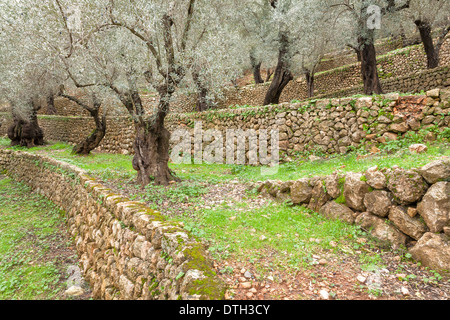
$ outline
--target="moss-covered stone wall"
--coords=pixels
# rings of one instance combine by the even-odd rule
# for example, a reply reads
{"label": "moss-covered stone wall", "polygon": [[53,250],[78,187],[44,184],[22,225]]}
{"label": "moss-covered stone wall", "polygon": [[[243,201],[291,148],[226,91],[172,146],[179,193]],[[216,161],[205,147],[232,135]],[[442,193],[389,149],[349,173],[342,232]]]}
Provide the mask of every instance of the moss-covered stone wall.
{"label": "moss-covered stone wall", "polygon": [[58,205],[66,212],[67,226],[75,244],[80,258],[80,266],[93,291],[93,298],[111,300],[140,300],[168,299],[172,300],[223,299],[226,286],[216,275],[204,247],[177,223],[166,220],[161,213],[152,210],[141,203],[131,201],[113,192],[75,166],[46,157],[19,151],[0,149],[0,171],[17,180],[25,183]]}

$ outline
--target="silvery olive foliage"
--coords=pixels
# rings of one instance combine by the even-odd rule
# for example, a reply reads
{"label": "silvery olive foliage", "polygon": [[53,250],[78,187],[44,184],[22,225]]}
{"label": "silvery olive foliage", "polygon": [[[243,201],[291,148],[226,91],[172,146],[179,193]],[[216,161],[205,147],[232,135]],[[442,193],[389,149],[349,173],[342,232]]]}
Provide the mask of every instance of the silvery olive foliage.
{"label": "silvery olive foliage", "polygon": [[173,93],[178,90],[189,92],[197,90],[190,73],[194,70],[198,74],[204,86],[208,87],[212,95],[219,95],[221,89],[240,74],[243,66],[241,48],[234,44],[239,43],[239,34],[223,18],[223,6],[221,1],[190,0],[182,1],[146,0],[124,1],[102,0],[98,1],[78,0],[53,0],[49,1],[29,0],[23,1],[9,0],[0,4],[0,15],[2,22],[1,39],[1,64],[0,85],[3,95],[23,101],[31,95],[46,95],[63,83],[67,88],[76,87],[98,92],[105,96],[114,96],[118,92],[125,94],[136,89],[156,90],[161,93],[161,100],[170,99]]}
{"label": "silvery olive foliage", "polygon": [[230,18],[239,30],[243,40],[242,45],[246,47],[247,52],[251,53],[258,61],[269,67],[273,67],[277,64],[278,52],[282,44],[282,34],[287,37],[288,49],[284,58],[289,66],[290,71],[297,76],[303,75],[305,68],[312,71],[323,55],[338,48],[339,44],[333,41],[335,35],[333,29],[329,28],[332,24],[332,18],[327,7],[327,2],[322,0],[308,0],[304,1],[284,0],[263,0],[239,1],[235,0],[229,5],[236,9],[230,12]]}
{"label": "silvery olive foliage", "polygon": [[445,0],[411,0],[409,8],[404,11],[404,17],[399,18],[407,21],[411,24],[418,19],[429,22],[432,26],[443,27],[448,27],[450,24],[450,2]]}
{"label": "silvery olive foliage", "polygon": [[56,90],[63,79],[60,72],[55,72],[58,68],[58,62],[53,55],[49,55],[47,51],[42,49],[41,30],[39,23],[35,26],[28,22],[35,16],[35,8],[32,4],[21,1],[8,1],[0,3],[0,19],[1,23],[0,38],[0,93],[3,99],[10,103],[16,116],[24,120],[29,119],[33,106],[40,106],[47,96]]}

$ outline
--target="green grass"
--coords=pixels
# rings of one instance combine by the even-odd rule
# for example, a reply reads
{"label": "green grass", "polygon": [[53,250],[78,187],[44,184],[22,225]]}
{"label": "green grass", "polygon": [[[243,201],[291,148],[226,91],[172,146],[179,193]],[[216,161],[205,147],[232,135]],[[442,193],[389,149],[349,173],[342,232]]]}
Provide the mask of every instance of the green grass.
{"label": "green grass", "polygon": [[[276,174],[272,175],[261,175],[261,167],[219,164],[170,164],[171,169],[183,180],[218,183],[235,179],[242,181],[254,181],[277,180],[286,181],[315,176],[325,176],[331,174],[337,170],[344,172],[362,172],[373,166],[381,168],[389,168],[397,166],[407,169],[420,167],[434,160],[450,156],[450,144],[447,138],[437,143],[425,143],[428,147],[428,152],[420,154],[410,153],[408,149],[409,145],[419,141],[393,141],[381,147],[385,149],[380,153],[359,160],[358,155],[368,153],[363,150],[359,150],[343,155],[337,155],[325,157],[320,160],[311,162],[304,156],[294,157],[292,162],[280,165]],[[62,143],[58,143],[47,146],[28,149],[14,147],[17,149],[40,153],[44,152],[57,159],[77,166],[83,169],[105,181],[112,180],[131,181],[135,179],[136,173],[132,167],[132,156],[102,153],[94,153],[88,156],[77,156],[71,154],[71,146]],[[0,139],[0,145],[5,145],[5,139]]]}
{"label": "green grass", "polygon": [[[182,208],[170,218],[184,223],[187,230],[197,237],[209,243],[211,253],[218,259],[231,257],[255,262],[265,257],[268,252],[276,253],[272,263],[282,268],[298,269],[314,265],[313,253],[324,251],[334,251],[343,254],[351,252],[361,246],[354,239],[365,234],[359,227],[348,225],[341,221],[329,220],[302,207],[293,207],[285,203],[272,203],[258,207],[252,206],[252,199],[258,196],[253,192],[249,191],[240,202],[230,204],[228,200],[209,209],[197,205],[201,203],[201,196],[208,192],[207,186],[232,180],[251,181],[270,179],[289,179],[317,174],[327,174],[334,171],[334,167],[346,163],[353,169],[354,155],[318,162],[299,162],[282,165],[277,175],[273,177],[261,176],[259,167],[220,165],[211,164],[205,165],[179,165],[171,164],[171,168],[183,179],[182,183],[167,187],[149,185],[145,189],[133,184],[136,175],[131,164],[132,157],[127,155],[117,155],[98,153],[83,157],[71,155],[69,146],[59,143],[48,146],[29,149],[30,152],[43,153],[83,168],[104,181],[112,182],[120,189],[124,184],[128,184],[128,196],[133,200],[141,200],[147,202],[150,206],[163,212],[168,204],[189,203],[193,205],[188,209]],[[341,244],[337,247],[329,246],[332,241]],[[371,264],[377,258],[366,258]],[[309,239],[320,239],[320,244]],[[373,163],[365,163],[368,167]]]}
{"label": "green grass", "polygon": [[65,230],[63,212],[50,202],[41,196],[31,192],[30,188],[20,183],[15,182],[9,178],[0,177],[0,299],[9,300],[15,299],[26,300],[37,300],[64,299],[63,293],[67,288],[64,280],[67,267],[77,263],[77,258],[74,252],[66,250],[71,244]]}
{"label": "green grass", "polygon": [[[270,203],[266,206],[258,208],[249,208],[246,203],[242,202],[237,207],[224,204],[212,209],[203,209],[196,212],[196,217],[183,216],[177,218],[184,223],[186,228],[196,236],[208,241],[210,245],[209,249],[215,258],[222,259],[230,257],[256,262],[265,259],[267,253],[276,253],[277,258],[273,261],[274,267],[294,269],[295,270],[307,268],[316,264],[312,256],[321,252],[330,251],[343,253],[342,248],[348,252],[361,246],[355,241],[357,237],[367,235],[357,226],[352,226],[337,220],[329,220],[303,207],[295,207],[279,203]],[[331,242],[340,243],[337,247],[330,246]],[[318,238],[318,242],[310,240]],[[367,259],[372,263],[375,259]]]}
{"label": "green grass", "polygon": [[[306,155],[295,158],[293,162],[282,164],[274,176],[261,176],[261,167],[211,164],[196,165],[192,164],[170,164],[170,166],[183,181],[167,187],[149,185],[143,188],[135,184],[136,173],[131,166],[132,156],[97,153],[87,156],[76,156],[71,154],[71,147],[62,143],[29,149],[26,151],[45,154],[85,169],[92,175],[114,185],[120,190],[126,191],[129,199],[145,202],[151,207],[164,213],[170,205],[172,210],[168,217],[184,223],[187,230],[197,237],[209,243],[211,252],[216,259],[234,258],[256,262],[263,259],[270,252],[275,253],[271,263],[277,265],[272,267],[296,269],[308,267],[316,263],[311,255],[321,252],[333,252],[341,254],[355,254],[363,245],[356,242],[357,237],[369,237],[357,226],[351,226],[339,221],[328,220],[302,207],[293,207],[286,203],[270,203],[261,207],[252,207],[252,198],[258,196],[249,190],[241,202],[230,203],[226,201],[211,208],[202,207],[202,196],[206,194],[210,186],[233,180],[247,181],[280,180],[293,180],[305,177],[329,175],[339,169],[344,172],[361,172],[373,166],[386,167],[398,166],[405,168],[420,167],[434,160],[450,155],[449,143],[441,139],[438,143],[428,144],[428,152],[421,154],[411,154],[407,146],[414,141],[408,140],[388,145],[382,153],[358,160],[358,154],[367,154],[361,148],[346,155],[335,156],[312,162],[306,159]],[[359,252],[359,262],[362,268],[369,270],[379,267],[382,261],[378,253]],[[176,204],[191,204],[187,207],[179,206],[175,211]],[[337,247],[331,247],[330,242],[339,243]],[[375,241],[369,241],[365,246],[372,246]],[[320,239],[320,244],[309,239]],[[268,270],[266,265],[260,273]]]}

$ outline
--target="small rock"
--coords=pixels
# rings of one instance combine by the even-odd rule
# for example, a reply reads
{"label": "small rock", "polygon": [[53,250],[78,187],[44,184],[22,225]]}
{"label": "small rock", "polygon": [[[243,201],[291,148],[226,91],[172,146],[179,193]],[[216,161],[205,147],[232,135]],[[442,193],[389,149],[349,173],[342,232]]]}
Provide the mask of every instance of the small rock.
{"label": "small rock", "polygon": [[327,260],[325,259],[320,259],[319,262],[320,265],[326,265],[327,264]]}
{"label": "small rock", "polygon": [[412,153],[418,153],[418,154],[427,152],[428,151],[428,147],[426,145],[422,144],[414,144],[409,147],[409,151]]}
{"label": "small rock", "polygon": [[225,293],[225,299],[227,300],[231,300],[233,298],[234,294],[235,293],[231,290],[227,290]]}
{"label": "small rock", "polygon": [[244,276],[246,278],[251,278],[252,276],[252,275],[249,271],[245,271]]}
{"label": "small rock", "polygon": [[81,287],[77,286],[71,286],[70,288],[65,291],[65,294],[69,296],[80,296],[84,294],[84,290]]}
{"label": "small rock", "polygon": [[437,89],[433,89],[426,92],[426,94],[428,97],[435,98],[439,98],[440,94],[440,90],[438,87]]}
{"label": "small rock", "polygon": [[445,234],[450,237],[450,227],[445,227],[443,228],[444,234]]}
{"label": "small rock", "polygon": [[263,235],[262,234],[259,238],[259,240],[263,241],[267,239],[267,237]]}
{"label": "small rock", "polygon": [[243,282],[245,283],[241,283],[241,287],[245,289],[248,289],[252,287],[252,283],[250,282]]}
{"label": "small rock", "polygon": [[359,275],[358,277],[357,275],[357,280],[361,283],[365,283],[366,281],[366,277],[365,277],[361,275]]}
{"label": "small rock", "polygon": [[329,294],[326,290],[322,289],[324,290],[320,290],[319,295],[320,293],[321,298],[325,300],[329,300]]}
{"label": "small rock", "polygon": [[245,295],[249,298],[252,298],[253,297],[253,293],[251,292],[249,292]]}
{"label": "small rock", "polygon": [[403,287],[401,289],[402,294],[406,296],[410,295],[409,290],[407,288]]}
{"label": "small rock", "polygon": [[412,218],[414,218],[417,214],[417,210],[416,208],[408,207],[407,212],[408,215]]}

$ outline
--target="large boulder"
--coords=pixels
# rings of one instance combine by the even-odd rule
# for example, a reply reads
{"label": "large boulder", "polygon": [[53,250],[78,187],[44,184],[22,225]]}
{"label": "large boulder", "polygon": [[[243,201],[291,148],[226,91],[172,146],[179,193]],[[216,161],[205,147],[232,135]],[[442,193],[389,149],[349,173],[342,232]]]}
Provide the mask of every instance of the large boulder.
{"label": "large boulder", "polygon": [[405,245],[407,238],[408,237],[398,230],[391,224],[387,223],[386,220],[371,214],[365,211],[356,218],[355,223],[366,229],[368,229],[371,235],[379,240],[390,244],[394,247],[398,247],[401,245]]}
{"label": "large boulder", "polygon": [[364,198],[364,204],[368,212],[376,215],[380,217],[385,217],[387,216],[392,205],[392,196],[389,192],[381,190],[376,190],[366,194]]}
{"label": "large boulder", "polygon": [[322,207],[319,211],[320,214],[329,219],[341,220],[346,222],[350,224],[353,224],[355,220],[354,216],[354,212],[346,206],[342,204],[337,203],[334,201],[330,201]]}
{"label": "large boulder", "polygon": [[346,205],[350,208],[360,212],[365,211],[366,208],[364,204],[364,198],[366,194],[370,191],[369,185],[364,181],[364,175],[360,173],[348,173],[345,178],[344,189],[344,196],[346,200]]}
{"label": "large boulder", "polygon": [[450,226],[450,182],[438,182],[431,186],[423,198],[423,200],[418,204],[417,209],[419,213],[425,221],[431,232],[438,233],[443,231],[444,227]]}
{"label": "large boulder", "polygon": [[424,266],[432,268],[438,270],[450,270],[450,244],[447,236],[443,234],[435,234],[430,232],[424,234],[416,244],[415,246],[410,249],[410,253],[414,259],[420,261]]}
{"label": "large boulder", "polygon": [[293,203],[294,204],[298,204],[307,203],[311,200],[313,188],[311,186],[308,180],[309,179],[301,179],[294,182],[293,183],[290,188],[291,194],[291,199]]}
{"label": "large boulder", "polygon": [[310,203],[309,202],[308,208],[313,211],[318,212],[322,206],[326,204],[331,198],[325,190],[324,186],[324,182],[320,180],[318,180],[315,184],[313,189],[312,192]]}
{"label": "large boulder", "polygon": [[388,183],[387,187],[393,194],[398,203],[402,205],[408,205],[421,200],[428,188],[427,184],[420,174],[412,170],[395,169],[389,176],[388,179]]}
{"label": "large boulder", "polygon": [[407,212],[407,210],[405,207],[397,206],[393,206],[390,210],[388,218],[395,224],[398,229],[407,235],[416,240],[418,240],[429,230],[426,225],[422,222],[420,218],[416,217],[412,218]]}
{"label": "large boulder", "polygon": [[337,173],[333,173],[335,174],[330,175],[325,178],[325,185],[327,193],[334,199],[338,198],[340,196],[341,192],[339,184],[339,176]]}
{"label": "large boulder", "polygon": [[403,122],[399,123],[394,123],[390,125],[389,130],[396,133],[404,133],[408,131],[409,129],[409,127],[406,122]]}
{"label": "large boulder", "polygon": [[366,181],[368,185],[375,189],[377,189],[381,190],[386,188],[387,186],[387,181],[386,177],[382,172],[378,170],[378,167],[372,167],[367,170],[365,174],[367,181]]}
{"label": "large boulder", "polygon": [[450,158],[445,160],[440,160],[434,161],[426,165],[419,169],[419,171],[422,176],[429,184],[433,184],[440,181],[444,181],[450,179]]}

